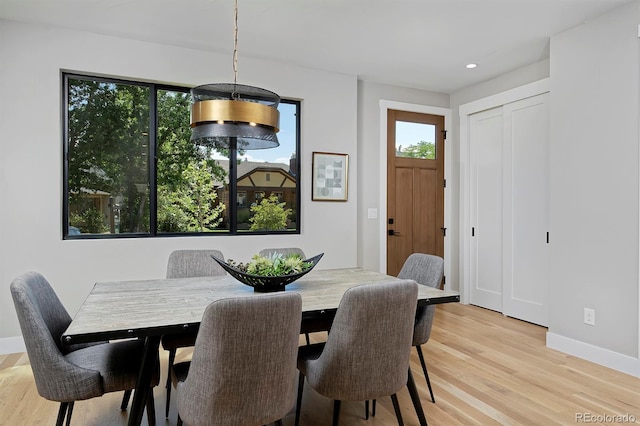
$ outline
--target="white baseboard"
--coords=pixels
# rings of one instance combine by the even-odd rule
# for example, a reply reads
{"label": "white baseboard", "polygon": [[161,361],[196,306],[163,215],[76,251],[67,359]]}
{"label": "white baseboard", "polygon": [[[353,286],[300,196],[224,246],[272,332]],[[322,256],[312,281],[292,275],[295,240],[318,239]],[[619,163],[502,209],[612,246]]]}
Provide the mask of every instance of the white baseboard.
{"label": "white baseboard", "polygon": [[546,337],[546,343],[547,347],[593,362],[618,371],[640,378],[640,359],[629,356],[563,336],[553,333],[547,332]]}
{"label": "white baseboard", "polygon": [[10,354],[17,353],[26,352],[26,348],[22,336],[15,336],[17,337],[0,338],[0,354],[4,355],[5,354]]}

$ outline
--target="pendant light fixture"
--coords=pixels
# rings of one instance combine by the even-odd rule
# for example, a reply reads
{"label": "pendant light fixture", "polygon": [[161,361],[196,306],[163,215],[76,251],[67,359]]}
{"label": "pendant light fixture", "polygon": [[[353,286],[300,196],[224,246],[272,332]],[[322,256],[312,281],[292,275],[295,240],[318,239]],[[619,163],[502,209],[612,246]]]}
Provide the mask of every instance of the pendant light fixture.
{"label": "pendant light fixture", "polygon": [[196,144],[221,149],[227,149],[250,150],[272,148],[280,146],[276,134],[279,130],[279,112],[277,108],[281,99],[276,93],[257,87],[237,84],[238,32],[238,1],[234,0],[234,45],[233,60],[234,82],[202,85],[191,89],[191,124],[192,132],[191,141]]}

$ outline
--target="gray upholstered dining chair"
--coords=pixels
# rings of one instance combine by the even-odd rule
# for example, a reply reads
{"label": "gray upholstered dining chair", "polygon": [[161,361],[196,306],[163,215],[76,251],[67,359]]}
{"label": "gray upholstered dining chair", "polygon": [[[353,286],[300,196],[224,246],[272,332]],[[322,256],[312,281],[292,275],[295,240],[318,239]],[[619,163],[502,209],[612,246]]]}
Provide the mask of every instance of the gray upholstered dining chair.
{"label": "gray upholstered dining chair", "polygon": [[[71,318],[49,283],[40,273],[28,272],[14,279],[10,285],[10,289],[39,395],[46,399],[61,402],[56,425],[61,426],[66,418],[69,426],[75,401],[90,399],[110,392],[125,391],[121,409],[126,409],[131,392],[135,387],[144,347],[144,342],[140,340],[131,340],[109,343],[63,345],[61,341],[62,335],[71,322]],[[150,424],[155,424],[155,414],[152,391],[147,401],[147,414]],[[159,374],[157,370],[152,381],[154,387],[158,382]]]}
{"label": "gray upholstered dining chair", "polygon": [[[212,256],[224,260],[223,254],[217,250],[176,250],[171,253],[168,259],[167,266],[166,278],[184,278],[218,276],[223,276],[227,274],[222,267],[210,257]],[[169,352],[166,387],[166,394],[165,417],[168,418],[170,405],[171,392],[172,388],[170,371],[175,361],[176,354],[178,348],[192,347],[196,339],[196,333],[185,332],[180,334],[166,335],[161,338],[161,344],[163,348]]]}
{"label": "gray upholstered dining chair", "polygon": [[302,249],[293,247],[289,247],[287,248],[268,248],[260,250],[259,254],[263,256],[267,257],[273,253],[279,253],[285,256],[291,255],[295,254],[300,256],[302,259],[306,259],[305,253]]}
{"label": "gray upholstered dining chair", "polygon": [[374,399],[384,396],[391,396],[398,423],[403,424],[396,393],[408,383],[409,361],[418,291],[417,284],[410,280],[402,280],[360,285],[345,292],[339,306],[326,342],[300,347],[298,359],[299,379],[295,426],[299,424],[305,376],[309,385],[319,393],[334,400],[333,425],[338,425],[341,400],[361,401]]}
{"label": "gray upholstered dining chair", "polygon": [[222,299],[211,303],[205,310],[198,333],[191,362],[174,364],[172,376],[177,392],[178,424],[197,425],[257,426],[275,422],[279,424],[292,407],[295,399],[295,377],[302,302],[300,295],[292,291],[258,296]]}
{"label": "gray upholstered dining chair", "polygon": [[[443,277],[444,269],[444,258],[434,255],[418,253],[412,253],[406,260],[398,275],[398,278],[407,279],[412,279],[419,284],[435,288],[439,288]],[[429,305],[417,308],[413,337],[413,341],[412,345],[416,347],[432,401],[435,403],[434,395],[430,381],[421,345],[425,344],[429,339],[432,327],[435,310],[435,305]]]}
{"label": "gray upholstered dining chair", "polygon": [[166,278],[178,278],[201,277],[216,276],[225,275],[226,273],[218,263],[211,259],[211,255],[224,261],[224,255],[219,250],[175,250],[169,256],[167,266]]}

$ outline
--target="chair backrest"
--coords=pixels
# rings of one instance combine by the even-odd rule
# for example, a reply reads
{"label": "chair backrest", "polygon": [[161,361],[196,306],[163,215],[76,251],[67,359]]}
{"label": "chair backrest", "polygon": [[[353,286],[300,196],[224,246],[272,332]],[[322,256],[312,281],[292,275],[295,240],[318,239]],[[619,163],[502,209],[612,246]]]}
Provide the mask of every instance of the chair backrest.
{"label": "chair backrest", "polygon": [[301,320],[301,297],[298,293],[289,292],[251,297],[223,299],[212,303],[205,310],[196,341],[187,379],[178,385],[178,412],[186,424],[228,425],[259,425],[271,423],[285,416],[294,404],[297,353]]}
{"label": "chair backrest", "polygon": [[286,256],[290,255],[295,254],[299,255],[302,259],[306,259],[304,251],[299,248],[291,247],[289,248],[268,248],[260,250],[259,254],[263,256],[267,257],[273,253],[279,253],[286,257]]}
{"label": "chair backrest", "polygon": [[335,400],[369,400],[394,394],[407,384],[410,352],[418,290],[417,284],[410,280],[403,280],[361,285],[350,289],[343,295],[322,354],[317,360],[309,362],[306,373],[309,384],[320,393]]}
{"label": "chair backrest", "polygon": [[224,260],[223,254],[217,250],[176,250],[171,253],[168,260],[166,278],[184,278],[197,277],[220,276],[225,275],[226,271],[216,262],[210,257],[212,256]]}
{"label": "chair backrest", "polygon": [[30,363],[34,376],[38,393],[44,398],[55,401],[72,401],[102,395],[100,372],[89,370],[76,366],[65,359],[64,354],[89,345],[62,346],[61,336],[71,322],[71,318],[47,280],[40,273],[28,272],[14,279],[10,286],[11,292]]}
{"label": "chair backrest", "polygon": [[[434,255],[418,253],[413,253],[408,257],[398,275],[398,278],[409,279],[413,279],[419,284],[435,288],[439,288],[444,272],[444,261],[441,257]],[[414,330],[413,345],[415,346],[425,344],[429,339],[433,322],[433,318],[435,311],[435,305],[418,308]]]}

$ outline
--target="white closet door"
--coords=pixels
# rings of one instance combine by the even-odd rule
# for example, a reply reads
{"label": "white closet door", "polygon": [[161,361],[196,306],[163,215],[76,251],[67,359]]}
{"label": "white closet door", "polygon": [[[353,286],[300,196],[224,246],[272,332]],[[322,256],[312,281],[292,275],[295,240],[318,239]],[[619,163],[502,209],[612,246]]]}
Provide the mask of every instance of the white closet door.
{"label": "white closet door", "polygon": [[470,153],[470,214],[472,233],[470,244],[470,303],[502,312],[503,271],[502,264],[503,217],[503,113],[501,107],[470,115],[469,127]]}
{"label": "white closet door", "polygon": [[503,106],[504,128],[504,203],[503,216],[504,220],[503,257],[503,289],[502,312],[506,315],[545,326],[548,324],[548,311],[547,296],[549,277],[548,237],[549,223],[549,119],[548,93],[508,104]]}

